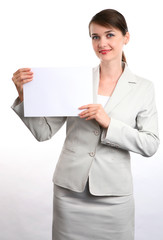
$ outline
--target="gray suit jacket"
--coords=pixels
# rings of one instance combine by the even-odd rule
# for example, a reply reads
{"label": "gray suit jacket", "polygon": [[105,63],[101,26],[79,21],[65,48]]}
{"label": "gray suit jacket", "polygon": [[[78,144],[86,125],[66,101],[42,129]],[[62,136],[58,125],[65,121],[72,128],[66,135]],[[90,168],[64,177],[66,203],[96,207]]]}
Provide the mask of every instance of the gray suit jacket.
{"label": "gray suit jacket", "polygon": [[[61,127],[66,121],[66,137],[54,174],[53,180],[55,184],[79,192],[84,190],[89,175],[90,192],[95,195],[116,195],[116,196],[132,194],[132,177],[130,165],[130,151],[140,154],[147,157],[152,156],[157,150],[159,143],[157,124],[157,111],[155,105],[153,84],[149,81],[134,75],[129,69],[126,64],[124,71],[120,78],[112,95],[105,107],[105,110],[111,118],[111,121],[108,129],[104,129],[94,120],[86,121],[77,117],[24,117],[23,103],[19,103],[17,98],[12,107],[39,142],[50,139]],[[94,103],[97,103],[97,97],[99,82],[99,66],[93,69],[93,83]]]}

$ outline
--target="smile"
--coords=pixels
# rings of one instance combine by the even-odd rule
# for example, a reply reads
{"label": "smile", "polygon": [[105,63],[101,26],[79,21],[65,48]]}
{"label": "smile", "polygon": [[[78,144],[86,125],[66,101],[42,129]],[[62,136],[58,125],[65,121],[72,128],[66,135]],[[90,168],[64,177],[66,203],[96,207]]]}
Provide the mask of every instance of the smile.
{"label": "smile", "polygon": [[100,50],[99,53],[104,54],[106,54],[112,50],[110,49],[103,49],[105,50]]}

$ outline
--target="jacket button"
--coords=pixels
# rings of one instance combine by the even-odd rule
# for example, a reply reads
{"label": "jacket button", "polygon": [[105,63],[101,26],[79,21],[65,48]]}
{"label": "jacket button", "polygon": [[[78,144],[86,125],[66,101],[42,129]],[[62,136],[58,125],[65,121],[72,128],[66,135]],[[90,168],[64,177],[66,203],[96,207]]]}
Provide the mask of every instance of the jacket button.
{"label": "jacket button", "polygon": [[94,133],[97,137],[99,135],[99,131],[97,130],[95,130]]}
{"label": "jacket button", "polygon": [[92,158],[93,156],[94,158],[95,154],[94,152],[90,152],[89,154]]}

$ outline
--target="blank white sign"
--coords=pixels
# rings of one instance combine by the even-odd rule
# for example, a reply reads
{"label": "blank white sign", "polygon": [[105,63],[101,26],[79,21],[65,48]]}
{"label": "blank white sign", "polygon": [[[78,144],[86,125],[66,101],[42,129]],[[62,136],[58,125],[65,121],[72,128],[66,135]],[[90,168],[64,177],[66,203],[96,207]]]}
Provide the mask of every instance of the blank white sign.
{"label": "blank white sign", "polygon": [[78,108],[83,105],[93,103],[93,97],[92,74],[92,69],[89,67],[70,67],[64,68],[59,67],[55,68],[32,68],[31,70],[34,74],[33,79],[31,82],[24,84],[24,113],[25,117],[53,116],[78,116],[79,112],[82,112]]}

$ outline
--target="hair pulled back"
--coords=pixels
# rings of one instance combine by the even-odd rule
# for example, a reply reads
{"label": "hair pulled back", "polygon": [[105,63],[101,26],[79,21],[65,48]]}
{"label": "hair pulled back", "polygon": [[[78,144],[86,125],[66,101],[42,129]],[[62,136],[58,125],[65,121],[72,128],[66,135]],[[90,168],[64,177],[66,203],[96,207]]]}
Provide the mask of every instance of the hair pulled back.
{"label": "hair pulled back", "polygon": [[[100,12],[93,16],[89,24],[89,34],[91,37],[90,31],[90,27],[92,23],[95,23],[102,26],[107,27],[111,27],[111,26],[121,31],[122,35],[124,35],[125,36],[128,31],[128,27],[125,19],[123,15],[119,12],[113,9],[107,9],[100,11]],[[122,61],[126,62],[126,58],[124,52],[122,52]]]}

